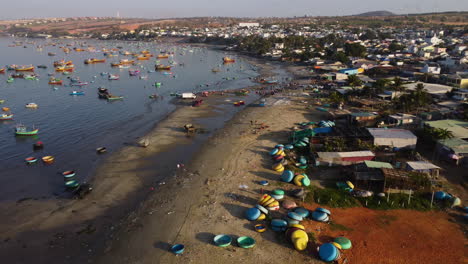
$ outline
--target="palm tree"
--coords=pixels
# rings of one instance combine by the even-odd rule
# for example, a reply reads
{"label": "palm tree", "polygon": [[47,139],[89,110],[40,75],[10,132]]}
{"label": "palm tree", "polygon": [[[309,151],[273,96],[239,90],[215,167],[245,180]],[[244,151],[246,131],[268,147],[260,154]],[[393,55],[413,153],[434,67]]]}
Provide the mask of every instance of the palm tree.
{"label": "palm tree", "polygon": [[401,78],[397,77],[396,76],[393,80],[392,88],[396,91],[401,91],[401,92],[405,90],[405,88],[403,86],[403,82]]}

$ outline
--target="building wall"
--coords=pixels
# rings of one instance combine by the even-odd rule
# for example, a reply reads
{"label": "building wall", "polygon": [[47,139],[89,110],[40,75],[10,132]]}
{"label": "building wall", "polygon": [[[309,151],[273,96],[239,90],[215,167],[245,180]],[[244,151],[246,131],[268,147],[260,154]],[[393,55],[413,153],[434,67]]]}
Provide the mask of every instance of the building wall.
{"label": "building wall", "polygon": [[399,148],[407,148],[414,149],[416,148],[417,138],[406,138],[408,139],[402,138],[374,138],[374,145],[381,146],[387,146]]}

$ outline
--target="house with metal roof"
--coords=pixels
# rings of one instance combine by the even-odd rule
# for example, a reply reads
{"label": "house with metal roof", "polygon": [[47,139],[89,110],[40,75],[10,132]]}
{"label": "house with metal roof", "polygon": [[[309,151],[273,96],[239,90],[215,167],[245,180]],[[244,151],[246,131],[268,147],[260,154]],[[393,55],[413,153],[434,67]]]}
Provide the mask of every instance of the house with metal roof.
{"label": "house with metal roof", "polygon": [[373,138],[373,144],[377,146],[386,146],[396,148],[404,148],[415,149],[417,142],[417,137],[411,131],[403,129],[398,129],[392,128],[394,129],[380,128],[367,128],[367,129]]}
{"label": "house with metal roof", "polygon": [[457,138],[468,138],[468,123],[467,121],[451,119],[450,119],[445,120],[431,121],[426,121],[424,124],[430,127],[442,129],[446,129],[452,132],[453,136]]}

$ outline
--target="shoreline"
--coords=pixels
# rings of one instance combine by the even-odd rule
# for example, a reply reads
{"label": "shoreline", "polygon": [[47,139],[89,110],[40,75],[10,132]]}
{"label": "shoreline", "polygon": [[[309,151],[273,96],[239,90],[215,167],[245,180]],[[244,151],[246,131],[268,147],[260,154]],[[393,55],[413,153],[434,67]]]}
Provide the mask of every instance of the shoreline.
{"label": "shoreline", "polygon": [[[0,246],[1,251],[11,253],[1,257],[15,261],[12,257],[23,255],[24,249],[32,254],[47,250],[47,258],[53,259],[63,257],[67,259],[77,251],[90,252],[102,243],[102,237],[93,242],[97,232],[101,235],[116,228],[116,222],[120,221],[122,215],[131,215],[136,207],[150,195],[151,191],[143,187],[145,184],[158,185],[151,178],[151,160],[168,159],[164,155],[167,150],[180,155],[187,155],[182,147],[192,144],[194,140],[186,137],[181,125],[188,123],[193,123],[197,126],[197,122],[187,122],[194,119],[203,123],[203,119],[215,118],[222,115],[223,108],[232,107],[231,103],[226,104],[225,100],[233,95],[226,96],[203,98],[207,103],[198,108],[179,106],[160,121],[142,138],[148,137],[153,142],[145,149],[131,145],[125,146],[106,157],[97,167],[91,180],[94,185],[91,193],[82,200],[65,200],[61,199],[39,200],[25,200],[20,203],[14,202],[0,205],[3,212],[8,212],[16,216],[5,224],[1,232],[2,242]],[[205,142],[213,131],[208,134],[197,135],[199,142]],[[78,234],[80,242],[76,242],[67,232]],[[175,163],[173,167],[164,166],[165,172],[169,174],[175,169]],[[24,255],[18,263],[28,262]],[[160,182],[171,176],[161,175]],[[47,259],[36,259],[40,261],[47,262]],[[120,174],[133,174],[121,177]],[[259,62],[254,67],[260,67]],[[176,130],[175,124],[180,125]],[[63,252],[56,252],[58,248]],[[196,153],[195,147],[192,156]],[[89,256],[85,255],[83,260]]]}

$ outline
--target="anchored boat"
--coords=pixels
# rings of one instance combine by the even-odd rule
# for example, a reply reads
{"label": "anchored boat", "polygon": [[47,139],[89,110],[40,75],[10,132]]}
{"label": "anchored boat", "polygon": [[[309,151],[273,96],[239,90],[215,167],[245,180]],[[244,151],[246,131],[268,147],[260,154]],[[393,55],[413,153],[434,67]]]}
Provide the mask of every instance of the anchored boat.
{"label": "anchored boat", "polygon": [[26,126],[22,125],[18,125],[15,129],[15,134],[21,136],[30,136],[37,135],[39,130],[40,129],[35,129],[28,131]]}

